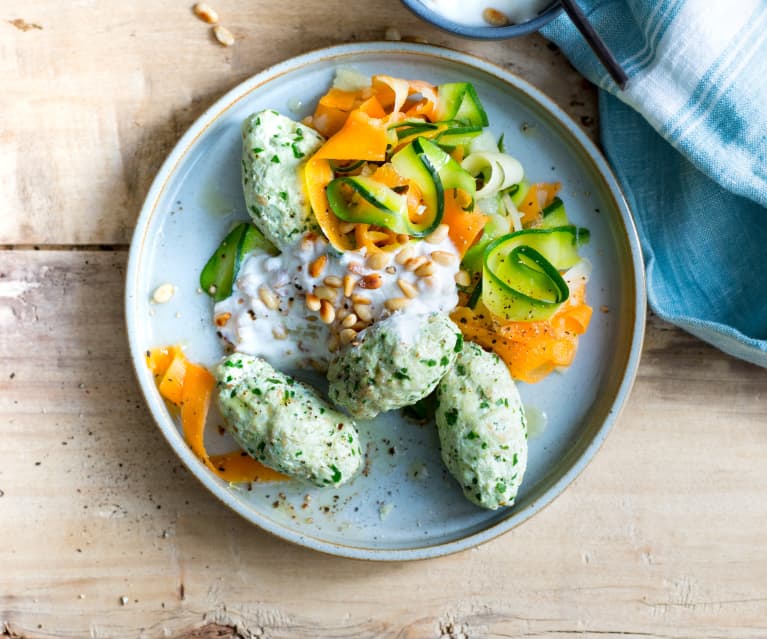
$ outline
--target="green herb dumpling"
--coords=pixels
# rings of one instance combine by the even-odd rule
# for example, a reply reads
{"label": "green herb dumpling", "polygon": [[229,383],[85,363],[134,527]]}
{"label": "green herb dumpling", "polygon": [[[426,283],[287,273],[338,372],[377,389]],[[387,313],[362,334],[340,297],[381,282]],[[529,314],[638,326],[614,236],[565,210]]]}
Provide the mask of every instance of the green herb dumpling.
{"label": "green herb dumpling", "polygon": [[294,245],[308,232],[321,233],[310,207],[302,180],[302,165],[322,144],[325,139],[312,129],[272,110],[263,110],[246,118],[242,127],[242,182],[246,205],[253,222],[270,242],[282,250]]}
{"label": "green herb dumpling", "polygon": [[360,333],[357,345],[347,346],[330,364],[328,372],[330,400],[344,408],[357,418],[372,419],[379,413],[412,405],[431,393],[453,363],[463,344],[461,331],[446,315],[439,313],[419,315],[396,313]]}
{"label": "green herb dumpling", "polygon": [[336,410],[321,398],[311,387],[276,370],[263,359],[235,352],[223,361],[216,369],[218,404],[226,422],[226,427],[238,444],[254,458],[265,465],[289,476],[320,486],[338,486],[350,480],[361,468],[363,460],[358,434],[353,420]]}
{"label": "green herb dumpling", "polygon": [[518,391],[505,364],[496,354],[484,351],[479,345],[467,342],[455,363],[437,387],[436,421],[440,440],[442,460],[451,474],[460,484],[466,497],[475,504],[490,509],[513,505],[527,465],[527,429],[524,411]]}

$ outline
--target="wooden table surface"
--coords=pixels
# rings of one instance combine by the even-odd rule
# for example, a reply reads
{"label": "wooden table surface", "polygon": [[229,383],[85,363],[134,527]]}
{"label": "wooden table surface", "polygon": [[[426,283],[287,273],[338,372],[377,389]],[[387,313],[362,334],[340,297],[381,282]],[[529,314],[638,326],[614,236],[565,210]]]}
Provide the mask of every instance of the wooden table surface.
{"label": "wooden table surface", "polygon": [[651,316],[638,379],[625,411],[596,459],[562,496],[530,521],[492,542],[454,556],[414,563],[379,564],[333,558],[287,544],[255,528],[225,508],[182,468],[145,409],[129,363],[122,308],[123,279],[130,233],[151,178],[182,132],[216,97],[250,75],[289,56],[334,43],[382,38],[385,28],[482,55],[533,81],[595,136],[595,92],[539,35],[496,44],[456,40],[420,23],[397,2],[215,0],[215,7],[238,40],[232,48],[218,46],[186,2],[5,0],[0,13],[0,443],[0,637],[325,637],[474,638],[528,637],[702,638],[767,637],[767,371],[731,358]]}

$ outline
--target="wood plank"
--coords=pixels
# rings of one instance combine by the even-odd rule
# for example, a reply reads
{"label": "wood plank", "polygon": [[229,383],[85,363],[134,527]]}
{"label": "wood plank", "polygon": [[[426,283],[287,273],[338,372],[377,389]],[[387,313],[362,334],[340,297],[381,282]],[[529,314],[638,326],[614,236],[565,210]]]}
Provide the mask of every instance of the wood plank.
{"label": "wood plank", "polygon": [[[431,42],[479,54],[506,67],[536,84],[593,132],[596,94],[557,51],[551,50],[539,35],[501,43],[474,42],[450,37],[413,17],[399,2],[368,3],[364,10],[349,11],[346,0],[255,2],[251,0],[220,0],[213,2],[225,24],[237,35],[236,45],[228,50],[213,41],[209,28],[191,13],[191,3],[133,2],[117,1],[64,4],[50,0],[27,0],[11,13],[8,6],[0,17],[0,81],[5,95],[0,103],[0,219],[0,244],[123,244],[129,241],[134,222],[154,174],[179,137],[216,98],[249,76],[284,59],[316,48],[343,42],[381,39],[387,26],[396,25],[403,35],[419,36]],[[8,22],[16,18],[41,27],[24,29]],[[332,16],[345,16],[337,23]]]}
{"label": "wood plank", "polygon": [[760,638],[767,635],[767,435],[767,371],[730,358],[652,317],[638,382],[623,416],[594,461],[564,494],[533,519],[495,541],[458,555],[422,562],[386,565],[333,558],[289,545],[253,527],[218,503],[179,464],[148,416],[130,370],[122,316],[123,252],[9,251],[0,253],[0,554],[0,636],[33,638],[92,637],[398,637],[402,639],[475,637]]}

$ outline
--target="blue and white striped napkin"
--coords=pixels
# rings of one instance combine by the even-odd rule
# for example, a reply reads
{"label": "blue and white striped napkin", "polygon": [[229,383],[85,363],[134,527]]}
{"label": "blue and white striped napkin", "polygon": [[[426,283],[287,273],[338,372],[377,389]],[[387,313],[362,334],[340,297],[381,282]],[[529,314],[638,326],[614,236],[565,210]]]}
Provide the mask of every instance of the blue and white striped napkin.
{"label": "blue and white striped napkin", "polygon": [[600,88],[600,124],[602,145],[625,191],[638,226],[647,268],[648,301],[658,315],[734,356],[767,367],[767,111],[767,3],[763,0],[578,0],[582,8],[630,77],[626,91],[619,90],[564,13],[541,31],[561,48],[573,64]]}

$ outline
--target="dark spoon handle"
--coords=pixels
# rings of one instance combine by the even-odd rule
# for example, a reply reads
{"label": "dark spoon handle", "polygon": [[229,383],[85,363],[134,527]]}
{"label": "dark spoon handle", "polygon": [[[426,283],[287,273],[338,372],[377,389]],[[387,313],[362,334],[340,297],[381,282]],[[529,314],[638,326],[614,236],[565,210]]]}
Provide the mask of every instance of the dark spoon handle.
{"label": "dark spoon handle", "polygon": [[628,78],[618,62],[602,40],[574,0],[560,0],[563,8],[571,20],[617,84],[621,89],[625,88]]}

